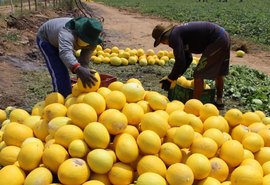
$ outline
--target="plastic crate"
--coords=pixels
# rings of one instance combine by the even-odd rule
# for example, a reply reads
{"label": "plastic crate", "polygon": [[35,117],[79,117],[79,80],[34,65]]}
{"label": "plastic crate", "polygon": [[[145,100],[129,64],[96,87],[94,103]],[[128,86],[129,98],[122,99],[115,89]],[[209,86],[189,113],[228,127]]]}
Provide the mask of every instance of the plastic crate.
{"label": "plastic crate", "polygon": [[[111,83],[117,80],[118,79],[114,76],[109,74],[101,74],[103,73],[99,74],[101,79],[101,82],[100,87],[108,87],[110,84]],[[73,84],[77,82],[77,78],[74,77],[70,79]]]}
{"label": "plastic crate", "polygon": [[117,80],[117,78],[116,77],[109,74],[100,74],[101,82],[100,87],[108,87],[110,84],[111,83]]}
{"label": "plastic crate", "polygon": [[[183,87],[179,85],[176,85],[175,88],[169,90],[168,93],[168,98],[170,101],[174,100],[178,100],[184,103],[190,99],[194,98],[193,97],[193,89]],[[202,103],[213,103],[215,98],[215,89],[204,89],[201,96],[201,99],[200,99]]]}

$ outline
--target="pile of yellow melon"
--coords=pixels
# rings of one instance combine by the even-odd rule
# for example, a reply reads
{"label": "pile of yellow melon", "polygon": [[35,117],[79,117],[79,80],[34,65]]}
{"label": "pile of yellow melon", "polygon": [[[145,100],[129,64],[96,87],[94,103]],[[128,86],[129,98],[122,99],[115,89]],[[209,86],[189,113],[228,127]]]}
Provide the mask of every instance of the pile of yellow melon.
{"label": "pile of yellow melon", "polygon": [[55,185],[59,184],[68,185],[127,185],[131,184],[142,185],[190,185],[194,184],[203,185],[270,185],[270,118],[265,115],[263,111],[247,112],[243,113],[237,108],[228,110],[223,116],[213,104],[202,104],[199,100],[191,99],[184,104],[178,100],[168,101],[167,97],[157,92],[145,90],[139,80],[132,78],[125,82],[116,81],[111,83],[108,87],[100,87],[99,73],[95,74],[99,80],[93,88],[83,88],[80,80],[73,86],[72,94],[65,98],[60,94],[55,92],[47,95],[44,101],[38,102],[32,109],[30,113],[22,109],[9,107],[5,110],[0,110],[1,131],[0,136],[0,185],[7,185]]}
{"label": "pile of yellow melon", "polygon": [[[174,63],[175,61],[174,55],[172,51],[163,50],[159,50],[157,53],[152,49],[145,50],[141,48],[137,49],[126,48],[124,49],[119,49],[118,47],[114,46],[111,48],[104,48],[103,50],[102,46],[98,45],[94,51],[91,57],[91,61],[97,64],[103,63],[108,64],[110,64],[114,66],[121,66],[132,65],[137,64],[141,66],[152,65],[158,65],[162,66],[166,64],[167,62]],[[79,50],[77,51],[76,52],[76,57],[80,56],[80,50]]]}

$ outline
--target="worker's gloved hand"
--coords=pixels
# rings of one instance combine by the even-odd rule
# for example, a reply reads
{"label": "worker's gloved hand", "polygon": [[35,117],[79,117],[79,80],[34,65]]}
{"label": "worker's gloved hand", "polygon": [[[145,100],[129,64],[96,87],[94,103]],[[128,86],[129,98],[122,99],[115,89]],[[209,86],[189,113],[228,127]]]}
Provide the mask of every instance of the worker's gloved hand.
{"label": "worker's gloved hand", "polygon": [[160,80],[161,88],[166,91],[170,91],[169,90],[171,87],[173,82],[174,81],[170,79],[166,76],[164,77]]}
{"label": "worker's gloved hand", "polygon": [[80,78],[83,84],[84,88],[88,87],[90,88],[95,85],[95,82],[97,82],[97,78],[96,80],[95,75],[96,71],[95,70],[91,70],[88,68],[80,66],[80,67],[77,68],[76,73],[78,77],[79,78]]}

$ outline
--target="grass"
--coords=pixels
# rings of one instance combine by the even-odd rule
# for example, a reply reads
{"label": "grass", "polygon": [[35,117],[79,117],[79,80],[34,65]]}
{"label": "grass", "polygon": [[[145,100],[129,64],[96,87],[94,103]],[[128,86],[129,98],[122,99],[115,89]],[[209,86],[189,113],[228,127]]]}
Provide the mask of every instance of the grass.
{"label": "grass", "polygon": [[214,22],[224,27],[232,36],[243,37],[257,43],[263,44],[269,46],[270,42],[270,14],[269,10],[270,4],[270,0],[262,0],[258,1],[254,0],[245,0],[240,3],[239,0],[230,0],[227,2],[219,2],[216,0],[208,0],[208,2],[199,2],[196,0],[155,0],[154,4],[152,0],[113,0],[115,1],[107,0],[97,0],[97,2],[102,2],[111,6],[127,9],[133,9],[143,14],[156,16],[181,23],[182,22],[195,21],[197,20]]}

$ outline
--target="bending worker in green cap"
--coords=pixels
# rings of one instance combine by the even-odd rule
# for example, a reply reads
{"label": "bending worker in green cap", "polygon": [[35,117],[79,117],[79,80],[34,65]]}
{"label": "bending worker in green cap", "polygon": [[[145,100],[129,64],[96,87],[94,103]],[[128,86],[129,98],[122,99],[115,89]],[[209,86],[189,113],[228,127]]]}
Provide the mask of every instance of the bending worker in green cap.
{"label": "bending worker in green cap", "polygon": [[[73,18],[63,17],[65,18],[55,18],[48,21],[43,24],[39,29],[37,35],[37,44],[40,50],[43,55],[48,69],[52,79],[53,91],[61,93],[65,97],[72,93],[72,86],[69,73],[69,70],[80,78],[84,86],[93,86],[97,80],[94,76],[95,72],[94,70],[90,70],[88,66],[90,60],[90,56],[95,49],[97,45],[102,42],[100,35],[103,30],[101,22],[94,18],[83,17]],[[77,59],[74,54],[74,51],[81,49],[81,53],[79,58]]]}
{"label": "bending worker in green cap", "polygon": [[194,72],[194,89],[193,98],[200,99],[203,89],[204,79],[215,80],[217,95],[215,103],[218,108],[222,109],[224,106],[223,98],[224,80],[224,76],[228,75],[229,70],[230,50],[230,39],[228,33],[221,27],[213,23],[201,21],[196,21],[174,26],[172,25],[167,25],[159,24],[153,29],[152,36],[155,40],[154,47],[158,46],[161,43],[170,46],[173,50],[175,58],[175,62],[170,74],[162,79],[160,82],[163,89],[168,91],[171,86],[171,82],[183,75],[190,65],[193,59],[192,57],[192,53],[197,54],[202,54],[198,64]]}

